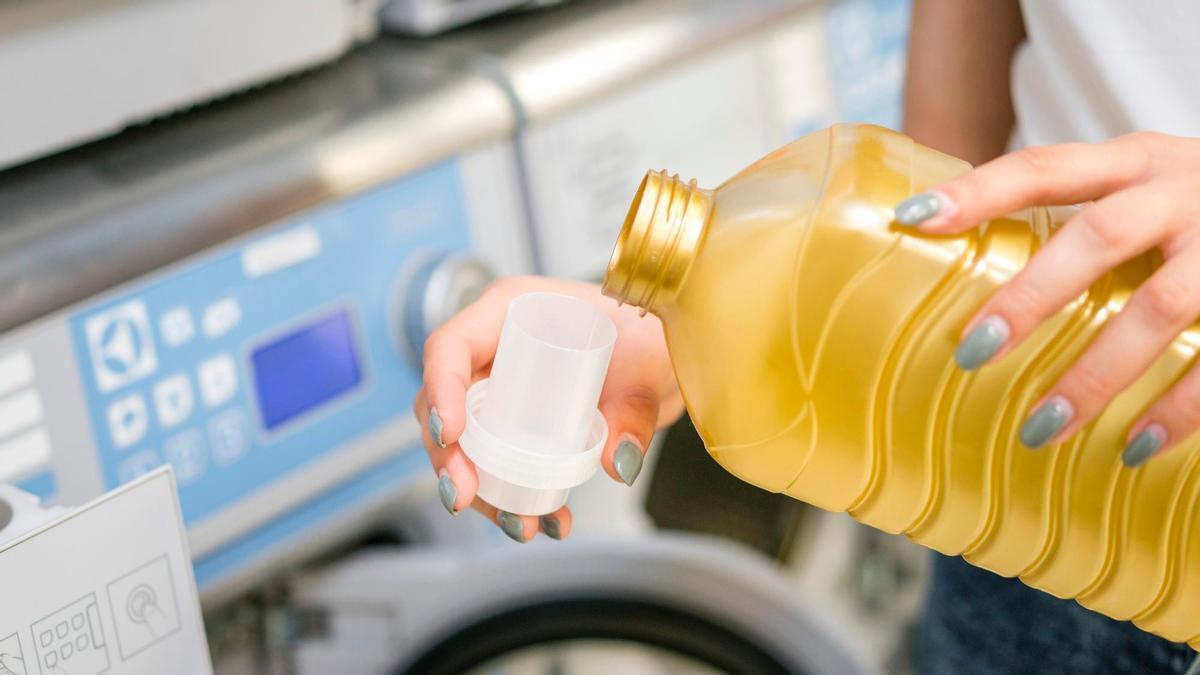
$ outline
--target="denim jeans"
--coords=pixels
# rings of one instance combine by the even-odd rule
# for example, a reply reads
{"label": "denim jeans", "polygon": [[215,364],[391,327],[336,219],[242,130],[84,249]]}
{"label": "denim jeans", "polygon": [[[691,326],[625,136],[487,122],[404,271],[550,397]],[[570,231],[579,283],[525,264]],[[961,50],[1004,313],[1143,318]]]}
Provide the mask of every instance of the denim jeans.
{"label": "denim jeans", "polygon": [[960,559],[935,554],[934,571],[928,602],[918,630],[916,656],[917,673],[926,675],[1090,674],[1184,674],[1196,658],[1196,653],[1185,645],[1170,642],[1141,631],[1128,622],[1118,622],[1088,610],[1073,601],[1059,599],[1029,587],[1015,579],[1005,578],[972,566]]}

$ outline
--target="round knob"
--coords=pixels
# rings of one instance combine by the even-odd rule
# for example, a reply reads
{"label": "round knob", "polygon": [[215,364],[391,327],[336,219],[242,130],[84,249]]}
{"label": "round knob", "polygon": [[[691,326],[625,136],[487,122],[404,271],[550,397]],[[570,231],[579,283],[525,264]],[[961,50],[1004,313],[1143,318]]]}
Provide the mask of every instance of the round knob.
{"label": "round knob", "polygon": [[422,361],[424,343],[431,333],[480,296],[485,288],[496,278],[486,263],[468,254],[440,252],[424,257],[411,266],[407,274],[402,275],[398,296],[399,305],[396,319],[395,334],[401,350],[418,369]]}

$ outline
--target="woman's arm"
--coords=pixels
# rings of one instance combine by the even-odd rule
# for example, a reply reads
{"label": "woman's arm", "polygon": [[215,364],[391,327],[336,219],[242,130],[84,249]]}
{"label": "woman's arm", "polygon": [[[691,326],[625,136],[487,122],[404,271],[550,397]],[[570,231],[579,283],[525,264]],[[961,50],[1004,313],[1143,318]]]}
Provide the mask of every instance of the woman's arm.
{"label": "woman's arm", "polygon": [[909,41],[904,113],[904,131],[920,143],[978,164],[1004,153],[1014,122],[1010,84],[1011,63],[1015,50],[1025,36],[1018,0],[914,0],[911,32]]}

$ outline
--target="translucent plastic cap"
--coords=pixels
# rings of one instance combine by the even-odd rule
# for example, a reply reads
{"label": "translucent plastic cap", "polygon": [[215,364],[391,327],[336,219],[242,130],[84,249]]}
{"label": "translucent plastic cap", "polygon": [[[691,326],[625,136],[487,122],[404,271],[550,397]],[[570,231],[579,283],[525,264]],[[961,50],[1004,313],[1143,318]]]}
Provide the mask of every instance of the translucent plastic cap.
{"label": "translucent plastic cap", "polygon": [[608,317],[585,301],[568,296],[548,293],[529,293],[510,302],[490,377],[471,386],[466,398],[466,426],[459,443],[478,468],[480,497],[500,509],[529,516],[554,512],[566,502],[569,489],[588,480],[597,470],[609,429],[597,407],[616,336],[616,328]]}

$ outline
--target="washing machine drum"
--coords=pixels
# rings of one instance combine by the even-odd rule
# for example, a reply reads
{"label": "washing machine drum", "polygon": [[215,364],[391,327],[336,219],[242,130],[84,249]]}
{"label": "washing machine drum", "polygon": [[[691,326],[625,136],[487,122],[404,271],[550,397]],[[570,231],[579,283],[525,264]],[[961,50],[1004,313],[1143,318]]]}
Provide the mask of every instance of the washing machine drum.
{"label": "washing machine drum", "polygon": [[[481,562],[486,573],[456,563],[447,574],[460,582],[439,591],[426,587],[419,595],[437,595],[439,607],[454,606],[454,619],[443,619],[444,629],[427,635],[419,648],[410,651],[392,672],[419,675],[499,674],[628,675],[731,673],[737,675],[803,674],[814,675],[853,675],[873,672],[847,643],[845,634],[800,596],[794,584],[763,556],[723,540],[689,535],[658,537],[621,543],[581,542],[504,552]],[[432,616],[420,610],[408,616]]]}
{"label": "washing machine drum", "polygon": [[483,675],[531,673],[563,675],[594,675],[620,673],[627,675],[687,674],[780,675],[810,672],[801,664],[791,663],[787,655],[772,653],[771,649],[695,613],[638,598],[570,597],[544,600],[492,616],[462,629],[418,658],[414,663],[396,672],[429,675]]}

